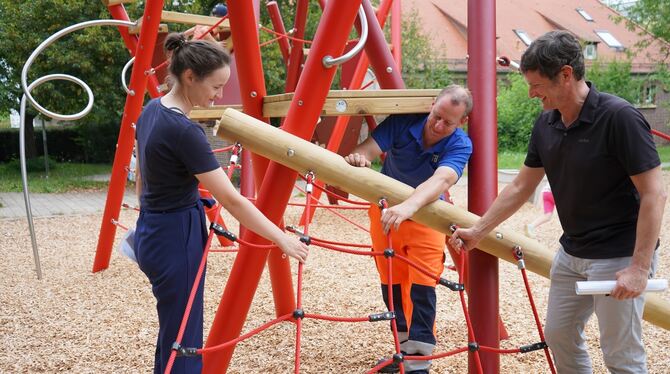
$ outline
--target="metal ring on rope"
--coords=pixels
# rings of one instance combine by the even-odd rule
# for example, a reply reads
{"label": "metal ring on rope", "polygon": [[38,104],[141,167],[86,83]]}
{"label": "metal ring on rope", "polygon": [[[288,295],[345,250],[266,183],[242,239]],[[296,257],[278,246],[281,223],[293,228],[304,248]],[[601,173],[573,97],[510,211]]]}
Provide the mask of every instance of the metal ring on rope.
{"label": "metal ring on rope", "polygon": [[362,4],[359,9],[358,14],[360,20],[361,28],[361,32],[360,37],[358,42],[350,51],[343,55],[339,57],[335,58],[329,55],[324,56],[322,60],[324,67],[328,68],[344,63],[352,58],[361,51],[365,44],[367,39],[368,33],[368,25],[366,16]]}
{"label": "metal ring on rope", "polygon": [[[30,103],[37,111],[46,116],[57,120],[70,121],[82,118],[92,110],[94,99],[93,93],[89,86],[81,79],[65,74],[52,74],[41,77],[29,84],[27,82],[28,71],[36,58],[44,49],[60,38],[75,31],[92,26],[122,26],[126,27],[135,26],[135,22],[116,20],[94,20],[79,23],[68,27],[52,35],[41,43],[33,52],[26,61],[21,72],[21,86],[24,93],[21,100],[20,117],[20,159],[24,198],[36,270],[38,279],[42,278],[41,268],[32,215],[29,196],[25,152],[25,121],[26,101]],[[68,115],[52,112],[43,107],[35,100],[31,94],[32,89],[50,80],[64,80],[73,82],[83,88],[88,96],[88,103],[84,109],[77,113]]]}

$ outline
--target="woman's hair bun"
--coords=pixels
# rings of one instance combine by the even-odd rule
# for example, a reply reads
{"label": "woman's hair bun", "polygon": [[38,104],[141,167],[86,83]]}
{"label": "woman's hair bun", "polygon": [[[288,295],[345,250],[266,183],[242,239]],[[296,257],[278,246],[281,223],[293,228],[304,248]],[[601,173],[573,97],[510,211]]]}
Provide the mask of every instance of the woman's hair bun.
{"label": "woman's hair bun", "polygon": [[166,51],[172,51],[177,49],[183,46],[187,41],[185,36],[181,33],[171,33],[166,37],[164,45]]}

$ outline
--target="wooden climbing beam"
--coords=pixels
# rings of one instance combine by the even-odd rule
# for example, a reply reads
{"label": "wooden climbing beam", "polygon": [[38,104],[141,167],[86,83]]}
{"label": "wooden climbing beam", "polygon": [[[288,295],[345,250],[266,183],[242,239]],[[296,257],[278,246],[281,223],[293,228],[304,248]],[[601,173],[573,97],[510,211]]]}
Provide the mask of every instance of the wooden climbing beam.
{"label": "wooden climbing beam", "polygon": [[[141,18],[140,18],[135,26],[132,26],[128,27],[128,30],[129,34],[134,35],[139,35],[141,28]],[[165,24],[161,23],[160,25],[159,23],[158,33],[167,33],[169,30],[167,24]]]}
{"label": "wooden climbing beam", "polygon": [[[208,16],[163,10],[161,14],[161,22],[191,25],[199,25],[212,26],[216,24],[220,21],[219,17]],[[215,31],[218,32],[230,32],[230,24],[228,19],[224,19],[217,27]],[[137,21],[135,26],[129,28],[130,34],[135,34],[139,33],[143,19],[140,17]],[[165,27],[165,32],[167,32],[167,25],[160,25]]]}
{"label": "wooden climbing beam", "polygon": [[215,105],[207,108],[203,108],[197,107],[193,108],[189,116],[193,121],[204,121],[213,119],[217,120],[221,118],[222,114],[226,109],[231,108],[241,112],[243,111],[242,105]]}
{"label": "wooden climbing beam", "polygon": [[[208,16],[163,10],[161,16],[161,22],[176,23],[192,25],[201,25],[212,26],[221,21],[219,17]],[[223,32],[230,31],[230,24],[228,19],[226,19],[221,22],[217,28],[217,32]]]}
{"label": "wooden climbing beam", "polygon": [[135,2],[135,0],[102,0],[103,4],[108,7],[111,6],[122,4],[131,3]]}
{"label": "wooden climbing beam", "polygon": [[[322,115],[327,116],[350,115],[377,115],[407,113],[425,113],[429,112],[435,97],[441,90],[437,89],[399,89],[395,90],[330,90],[322,109]],[[287,94],[271,95],[265,97],[263,103],[263,117],[285,117],[294,95],[292,92]],[[225,107],[212,107],[212,108],[196,110],[206,112],[210,119],[219,119],[223,114]],[[197,114],[203,116],[205,112]]]}
{"label": "wooden climbing beam", "polygon": [[[246,149],[290,168],[303,175],[308,172],[314,172],[318,179],[364,199],[376,205],[381,197],[385,197],[391,206],[406,200],[415,189],[369,168],[355,167],[348,164],[341,156],[249,116],[229,109],[222,116],[219,125],[215,127],[214,133],[224,139],[242,144]],[[554,255],[554,250],[548,248],[543,244],[516,232],[498,227],[486,236],[477,247],[483,251],[514,264],[518,264],[513,254],[513,249],[518,245],[523,252],[526,266],[531,271],[548,278]],[[438,199],[418,210],[411,219],[450,236],[452,225],[470,228],[479,217],[474,214]],[[666,330],[670,330],[670,302],[659,295],[647,293],[643,317],[647,321]]]}

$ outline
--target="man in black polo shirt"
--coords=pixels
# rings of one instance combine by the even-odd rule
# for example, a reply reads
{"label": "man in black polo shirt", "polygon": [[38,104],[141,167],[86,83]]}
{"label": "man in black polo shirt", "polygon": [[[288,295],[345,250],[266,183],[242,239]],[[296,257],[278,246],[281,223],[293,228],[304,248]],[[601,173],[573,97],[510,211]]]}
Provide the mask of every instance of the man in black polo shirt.
{"label": "man in black polo shirt", "polygon": [[[641,338],[641,321],[644,303],[643,291],[655,267],[659,233],[666,197],[661,177],[660,161],[653,142],[649,125],[640,113],[626,101],[615,96],[598,92],[592,84],[584,80],[584,61],[580,44],[569,32],[555,31],[546,34],[534,41],[522,56],[520,67],[529,86],[529,96],[541,99],[545,111],[537,119],[532,132],[525,164],[514,181],[503,190],[484,216],[470,228],[457,230],[451,238],[452,244],[471,249],[489,232],[519,209],[531,195],[546,173],[554,195],[558,213],[564,232],[560,239],[560,247],[553,261],[545,334],[560,373],[591,373],[592,369],[584,337],[584,326],[594,311],[598,319],[602,350],[607,368],[614,373],[647,373],[646,358]],[[610,296],[581,296],[575,294],[575,281],[615,279],[618,283]]]}

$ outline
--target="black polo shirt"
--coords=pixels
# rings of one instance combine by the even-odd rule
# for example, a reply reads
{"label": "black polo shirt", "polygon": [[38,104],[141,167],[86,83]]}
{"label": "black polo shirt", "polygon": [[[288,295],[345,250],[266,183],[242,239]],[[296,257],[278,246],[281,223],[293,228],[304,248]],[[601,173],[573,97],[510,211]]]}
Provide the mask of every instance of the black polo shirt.
{"label": "black polo shirt", "polygon": [[567,253],[577,257],[594,259],[632,256],[634,249],[640,196],[629,177],[661,165],[650,131],[650,126],[640,112],[625,100],[609,94],[599,92],[588,82],[590,90],[578,118],[572,126],[565,128],[558,110],[548,111],[541,114],[535,123],[530,140],[525,165],[532,168],[543,167],[554,195],[557,210],[564,232],[560,239],[561,244]]}

